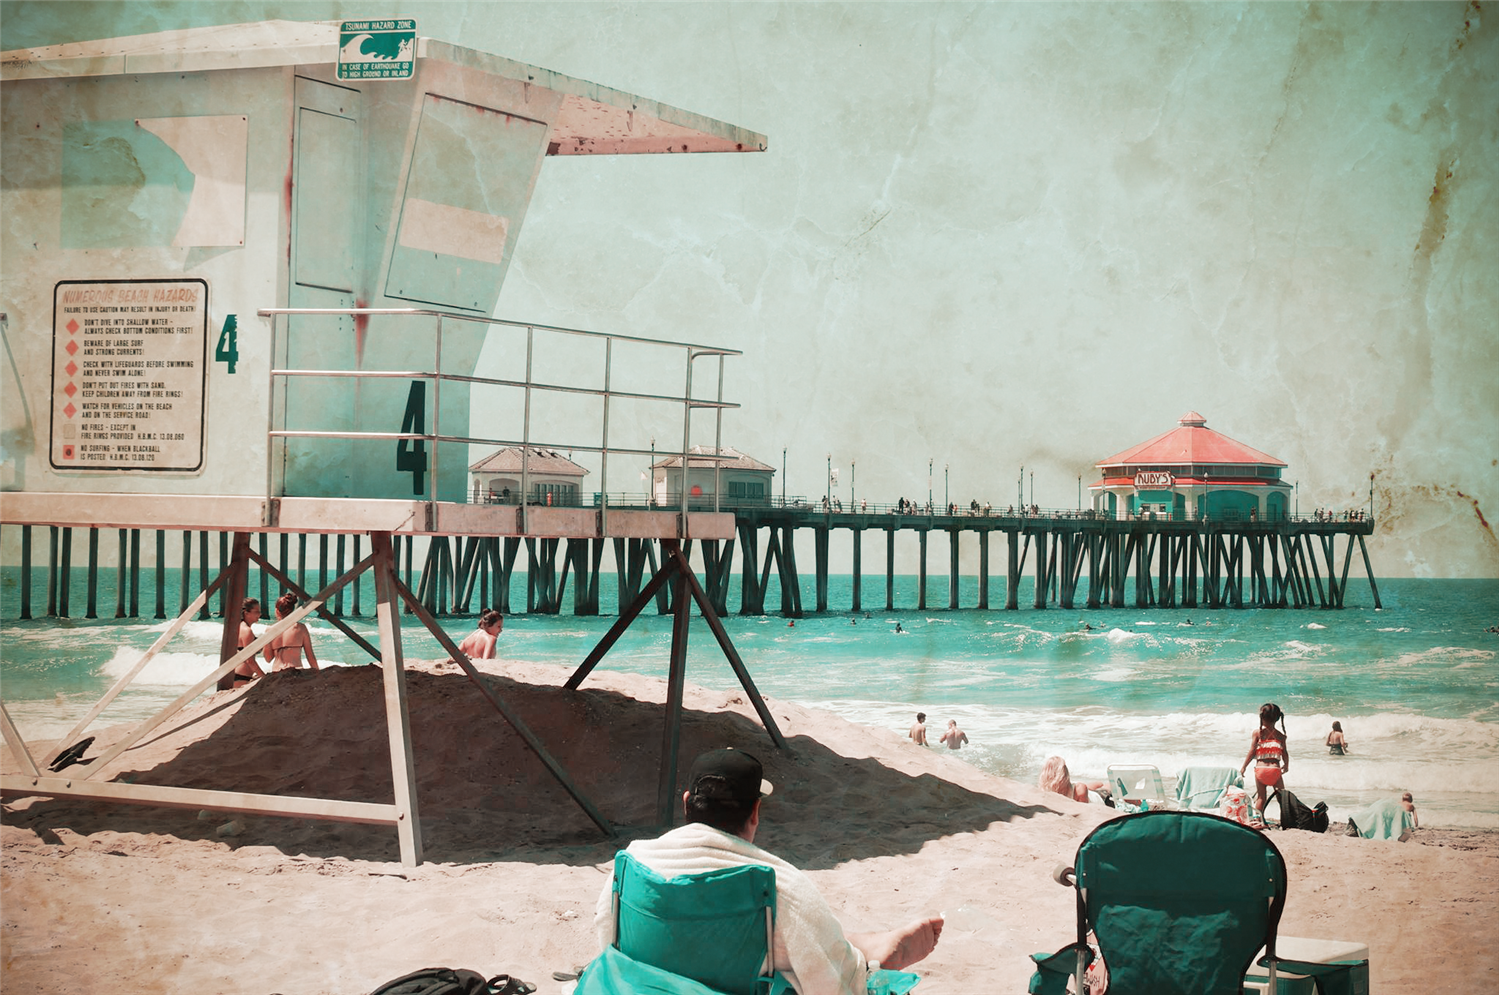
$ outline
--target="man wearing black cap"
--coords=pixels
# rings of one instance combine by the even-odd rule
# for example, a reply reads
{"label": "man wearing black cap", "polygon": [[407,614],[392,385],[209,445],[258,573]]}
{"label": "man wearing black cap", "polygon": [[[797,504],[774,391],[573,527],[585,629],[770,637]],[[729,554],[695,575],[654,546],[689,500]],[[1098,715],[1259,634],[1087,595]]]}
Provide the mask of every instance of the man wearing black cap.
{"label": "man wearing black cap", "polygon": [[[941,916],[926,917],[893,931],[846,935],[811,880],[794,866],[753,845],[761,815],[761,800],[772,793],[772,784],[764,779],[761,762],[745,752],[729,748],[702,753],[692,765],[683,798],[686,823],[658,838],[632,842],[627,849],[632,856],[665,878],[755,864],[773,868],[777,884],[777,912],[774,933],[774,968],[783,974],[798,993],[865,993],[867,973],[876,967],[898,970],[923,960],[935,947],[944,924]],[[611,887],[606,883],[596,911],[596,929],[604,947],[614,942]]]}

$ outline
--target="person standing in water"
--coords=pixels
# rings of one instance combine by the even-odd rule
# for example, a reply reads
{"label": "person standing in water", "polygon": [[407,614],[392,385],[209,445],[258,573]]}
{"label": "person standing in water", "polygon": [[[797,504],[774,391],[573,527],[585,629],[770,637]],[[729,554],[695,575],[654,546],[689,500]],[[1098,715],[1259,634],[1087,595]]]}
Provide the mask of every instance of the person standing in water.
{"label": "person standing in water", "polygon": [[[1280,790],[1283,786],[1283,775],[1289,771],[1290,762],[1282,710],[1274,703],[1266,703],[1259,710],[1260,727],[1252,736],[1250,748],[1240,770],[1242,776],[1253,759],[1256,765],[1255,775],[1257,810],[1263,814],[1269,789]],[[1281,730],[1276,729],[1277,722],[1281,722]]]}
{"label": "person standing in water", "polygon": [[1326,740],[1330,755],[1344,755],[1348,753],[1348,745],[1339,721],[1333,721],[1332,728]]}
{"label": "person standing in water", "polygon": [[965,733],[957,726],[956,720],[949,719],[947,730],[941,735],[940,742],[946,744],[950,750],[959,750],[964,743],[968,743],[969,739]]}
{"label": "person standing in water", "polygon": [[503,614],[495,609],[488,609],[480,616],[476,630],[464,639],[459,645],[459,649],[472,660],[477,659],[494,659],[497,636],[503,629]]}
{"label": "person standing in water", "polygon": [[[318,661],[312,647],[309,631],[303,623],[298,622],[274,638],[265,648],[264,652],[266,661],[275,663],[273,671],[277,672],[302,668],[302,654],[306,655],[308,666],[315,671],[319,669]],[[296,594],[287,591],[279,597],[275,604],[278,620],[284,618],[295,610],[297,603]]]}
{"label": "person standing in water", "polygon": [[927,746],[925,726],[925,713],[919,711],[916,715],[916,720],[909,731],[909,738],[916,744],[922,746]]}

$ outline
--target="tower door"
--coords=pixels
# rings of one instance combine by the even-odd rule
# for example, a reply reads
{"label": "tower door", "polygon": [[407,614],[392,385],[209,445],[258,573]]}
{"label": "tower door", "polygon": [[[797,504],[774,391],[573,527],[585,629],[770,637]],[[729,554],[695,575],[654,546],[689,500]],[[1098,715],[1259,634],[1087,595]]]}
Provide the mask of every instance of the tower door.
{"label": "tower door", "polygon": [[[365,259],[361,249],[364,226],[365,182],[362,129],[362,95],[359,91],[300,77],[295,80],[295,95],[291,206],[289,307],[343,309],[357,307]],[[343,497],[348,494],[357,447],[344,440],[319,441],[288,439],[283,451],[281,494]],[[362,345],[348,316],[289,316],[279,362],[290,368],[358,369]],[[356,381],[289,377],[283,387],[282,408],[288,429],[351,430],[360,387]]]}

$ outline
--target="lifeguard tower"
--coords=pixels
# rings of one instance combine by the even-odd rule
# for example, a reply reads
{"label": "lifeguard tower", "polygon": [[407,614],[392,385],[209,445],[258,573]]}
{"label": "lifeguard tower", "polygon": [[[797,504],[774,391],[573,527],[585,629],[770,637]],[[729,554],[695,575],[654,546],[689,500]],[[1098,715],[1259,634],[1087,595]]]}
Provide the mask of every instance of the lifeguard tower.
{"label": "lifeguard tower", "polygon": [[[621,400],[674,406],[687,454],[694,410],[724,411],[722,364],[734,349],[498,321],[491,317],[541,168],[548,156],[764,151],[764,136],[660,103],[421,35],[413,20],[328,23],[262,22],[75,43],[2,54],[0,116],[3,121],[3,401],[1,482],[4,524],[229,531],[235,536],[231,561],[147,655],[154,654],[219,587],[225,588],[222,664],[169,709],[66,778],[45,771],[131,678],[123,679],[69,737],[35,757],[4,714],[4,733],[26,774],[0,782],[5,795],[54,795],[381,823],[397,827],[404,863],[421,862],[401,654],[399,604],[404,601],[480,684],[473,668],[396,576],[391,540],[418,535],[473,535],[662,541],[664,566],[637,601],[641,606],[669,582],[678,594],[658,808],[670,813],[689,606],[700,604],[778,745],[782,738],[703,596],[678,544],[734,536],[734,516],[709,510],[570,508],[468,501],[470,446],[567,448],[597,455],[604,494],[610,455],[645,456],[641,441],[610,439],[610,409]],[[396,800],[388,805],[110,783],[89,776],[367,569],[375,573],[379,648],[335,622],[383,664]],[[320,592],[304,592],[251,547],[251,532],[366,535],[372,552]],[[252,561],[307,600],[245,649],[236,648],[239,607]],[[561,441],[532,419],[535,401],[560,391],[597,398],[598,438]],[[532,361],[554,339],[582,340],[595,362],[569,384],[540,378]],[[470,401],[477,390],[507,391],[518,419],[497,438],[471,436]],[[625,352],[686,382],[628,391],[610,377]],[[602,830],[611,827],[504,703],[484,692]],[[513,342],[514,370],[480,377],[475,363],[489,334]],[[693,369],[704,358],[717,365],[709,391],[694,390]],[[576,685],[618,634],[614,630],[571,682]]]}

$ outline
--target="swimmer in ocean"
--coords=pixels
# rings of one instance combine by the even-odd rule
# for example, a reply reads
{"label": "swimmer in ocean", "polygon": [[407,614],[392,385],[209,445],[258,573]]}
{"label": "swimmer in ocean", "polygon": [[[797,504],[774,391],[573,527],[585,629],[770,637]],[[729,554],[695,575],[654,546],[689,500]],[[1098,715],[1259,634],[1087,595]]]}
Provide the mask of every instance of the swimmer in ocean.
{"label": "swimmer in ocean", "polygon": [[1329,748],[1329,755],[1344,755],[1348,753],[1348,746],[1340,721],[1333,721],[1331,730],[1326,739],[1326,743]]}

